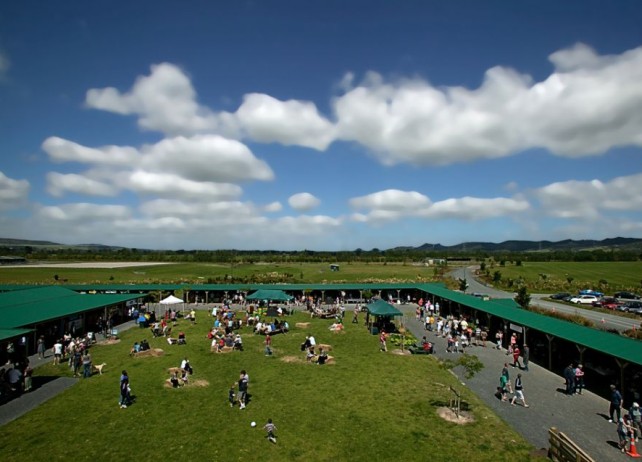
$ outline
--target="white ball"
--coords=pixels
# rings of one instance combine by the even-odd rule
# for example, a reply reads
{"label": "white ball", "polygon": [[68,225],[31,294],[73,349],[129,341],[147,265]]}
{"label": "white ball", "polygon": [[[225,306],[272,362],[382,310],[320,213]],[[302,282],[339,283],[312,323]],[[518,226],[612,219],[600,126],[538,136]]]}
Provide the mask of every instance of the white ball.
{"label": "white ball", "polygon": [[252,423],[251,421],[251,426],[254,427],[256,426],[256,422],[254,420]]}

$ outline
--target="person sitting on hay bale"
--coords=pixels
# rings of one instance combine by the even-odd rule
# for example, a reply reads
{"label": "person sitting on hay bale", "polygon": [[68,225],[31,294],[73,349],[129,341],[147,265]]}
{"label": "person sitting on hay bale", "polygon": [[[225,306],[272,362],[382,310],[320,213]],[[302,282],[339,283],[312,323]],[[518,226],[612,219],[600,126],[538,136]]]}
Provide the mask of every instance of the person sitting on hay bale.
{"label": "person sitting on hay bale", "polygon": [[173,388],[179,388],[180,386],[180,384],[177,372],[175,371],[174,371],[170,379],[170,382]]}
{"label": "person sitting on hay bale", "polygon": [[186,338],[184,332],[180,331],[178,335],[178,342],[176,342],[180,345],[185,345],[186,343]]}
{"label": "person sitting on hay bale", "polygon": [[234,340],[234,344],[233,346],[235,350],[244,351],[242,340],[240,334],[237,334],[235,339]]}
{"label": "person sitting on hay bale", "polygon": [[140,346],[137,341],[130,351],[129,355],[132,356],[133,356],[140,351]]}
{"label": "person sitting on hay bale", "polygon": [[323,348],[321,348],[316,362],[319,365],[323,365],[325,364],[327,359],[328,359],[328,355],[327,354]]}
{"label": "person sitting on hay bale", "polygon": [[314,349],[314,347],[310,347],[307,352],[306,357],[306,361],[312,363],[313,363],[316,361],[316,357]]}
{"label": "person sitting on hay bale", "polygon": [[143,339],[140,344],[140,351],[146,351],[151,349],[150,345],[149,344],[146,339]]}
{"label": "person sitting on hay bale", "polygon": [[338,321],[332,324],[328,329],[334,332],[338,332],[342,331],[344,327],[340,319]]}

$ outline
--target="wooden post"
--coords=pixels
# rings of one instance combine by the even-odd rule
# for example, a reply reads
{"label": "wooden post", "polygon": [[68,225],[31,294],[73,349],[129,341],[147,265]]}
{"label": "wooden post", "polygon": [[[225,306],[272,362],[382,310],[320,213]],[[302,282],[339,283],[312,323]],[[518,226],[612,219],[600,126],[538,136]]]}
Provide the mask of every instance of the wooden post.
{"label": "wooden post", "polygon": [[618,358],[615,358],[615,360],[618,365],[620,369],[620,389],[621,393],[624,393],[624,369],[630,364],[626,361],[623,361]]}
{"label": "wooden post", "polygon": [[552,342],[555,337],[553,335],[547,334],[546,335],[546,336],[548,340],[548,350],[549,354],[548,369],[552,371]]}
{"label": "wooden post", "polygon": [[583,362],[583,358],[584,352],[585,352],[587,348],[586,347],[582,347],[576,344],[577,345],[575,345],[580,355],[580,364],[584,363]]}

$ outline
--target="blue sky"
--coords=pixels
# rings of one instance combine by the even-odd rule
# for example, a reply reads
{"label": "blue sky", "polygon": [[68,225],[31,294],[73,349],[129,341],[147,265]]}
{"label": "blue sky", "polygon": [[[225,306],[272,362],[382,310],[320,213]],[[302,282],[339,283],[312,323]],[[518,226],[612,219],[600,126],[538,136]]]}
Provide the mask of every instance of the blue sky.
{"label": "blue sky", "polygon": [[486,240],[642,237],[642,3],[634,1],[414,2],[189,2],[130,2],[4,2],[0,7],[0,232],[5,237],[157,248],[319,249],[332,250]]}

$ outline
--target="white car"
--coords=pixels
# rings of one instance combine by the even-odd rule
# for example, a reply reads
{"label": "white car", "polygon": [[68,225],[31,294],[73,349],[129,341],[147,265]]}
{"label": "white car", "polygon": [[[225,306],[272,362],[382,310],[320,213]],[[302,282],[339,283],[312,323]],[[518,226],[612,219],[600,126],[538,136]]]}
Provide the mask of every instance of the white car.
{"label": "white car", "polygon": [[590,305],[594,302],[596,302],[600,299],[598,297],[591,295],[580,295],[574,297],[570,299],[570,302],[576,304],[586,304]]}

